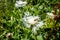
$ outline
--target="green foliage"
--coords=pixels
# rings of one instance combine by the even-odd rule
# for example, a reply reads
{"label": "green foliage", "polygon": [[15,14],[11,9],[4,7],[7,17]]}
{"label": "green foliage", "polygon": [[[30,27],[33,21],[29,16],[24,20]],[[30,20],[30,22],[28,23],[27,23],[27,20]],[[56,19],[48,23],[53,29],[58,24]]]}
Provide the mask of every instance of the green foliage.
{"label": "green foliage", "polygon": [[[0,40],[8,40],[8,38],[6,38],[6,34],[10,32],[11,33],[13,33],[13,40],[60,40],[59,36],[60,38],[60,20],[53,20],[49,18],[46,18],[46,14],[47,12],[51,12],[53,10],[56,3],[60,2],[60,0],[26,0],[28,3],[26,6],[18,8],[15,7],[15,4],[16,0],[1,0],[0,3]],[[28,10],[31,14],[32,15],[38,15],[40,18],[41,16],[41,18],[45,23],[47,25],[43,25],[41,29],[40,27],[40,31],[39,29],[36,35],[34,34],[33,33],[31,29],[25,28],[22,22],[22,18],[24,17],[24,12],[28,12]],[[32,10],[32,8],[33,8],[33,9]]]}

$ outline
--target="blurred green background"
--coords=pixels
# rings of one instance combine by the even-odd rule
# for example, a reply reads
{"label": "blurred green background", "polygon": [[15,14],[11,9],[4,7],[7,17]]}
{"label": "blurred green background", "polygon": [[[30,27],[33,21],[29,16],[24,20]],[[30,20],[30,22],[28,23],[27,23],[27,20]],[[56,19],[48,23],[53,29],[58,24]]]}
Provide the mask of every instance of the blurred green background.
{"label": "blurred green background", "polygon": [[[60,0],[24,0],[22,1],[27,1],[27,5],[23,7],[19,8],[16,8],[15,6],[16,0],[0,0],[0,40],[60,40],[59,36],[60,38],[60,21],[58,20],[59,21],[55,20],[52,20],[48,18],[46,18],[46,14],[47,12],[51,12],[54,8],[57,3],[60,3]],[[46,26],[43,27],[45,28],[41,28],[40,30],[38,30],[36,35],[34,35],[30,29],[24,28],[24,26],[22,22],[22,18],[24,17],[24,12],[28,12],[28,11],[33,15],[39,15],[39,17],[42,17],[40,18],[46,22]],[[6,34],[8,33],[13,33],[13,38],[11,39],[6,38]],[[33,9],[33,10],[30,9],[34,8]],[[48,25],[48,23],[49,23],[49,24]]]}

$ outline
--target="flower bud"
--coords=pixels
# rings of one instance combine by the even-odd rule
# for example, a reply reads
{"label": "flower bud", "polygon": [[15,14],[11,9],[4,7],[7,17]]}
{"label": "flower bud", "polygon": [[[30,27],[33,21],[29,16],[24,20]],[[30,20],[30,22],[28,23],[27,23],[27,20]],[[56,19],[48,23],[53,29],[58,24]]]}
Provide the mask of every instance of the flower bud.
{"label": "flower bud", "polygon": [[7,33],[6,37],[9,39],[11,39],[13,35],[12,33]]}

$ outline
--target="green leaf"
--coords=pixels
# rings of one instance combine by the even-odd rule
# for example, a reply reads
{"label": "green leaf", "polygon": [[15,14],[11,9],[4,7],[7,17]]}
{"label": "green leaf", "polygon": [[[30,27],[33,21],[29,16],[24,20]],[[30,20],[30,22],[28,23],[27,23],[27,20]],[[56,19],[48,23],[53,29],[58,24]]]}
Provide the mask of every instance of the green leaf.
{"label": "green leaf", "polygon": [[42,35],[38,35],[40,36],[37,36],[37,40],[43,40],[43,39]]}

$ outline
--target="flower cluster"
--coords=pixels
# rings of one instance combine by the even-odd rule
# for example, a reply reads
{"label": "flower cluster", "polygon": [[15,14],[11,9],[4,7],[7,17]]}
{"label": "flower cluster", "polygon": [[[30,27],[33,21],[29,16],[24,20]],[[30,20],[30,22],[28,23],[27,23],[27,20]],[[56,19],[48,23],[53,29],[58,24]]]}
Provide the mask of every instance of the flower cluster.
{"label": "flower cluster", "polygon": [[48,16],[53,19],[54,18],[54,14],[52,13],[47,13]]}
{"label": "flower cluster", "polygon": [[31,25],[33,25],[32,30],[34,33],[37,33],[37,29],[38,31],[40,27],[44,24],[43,21],[39,21],[42,20],[38,17],[40,16],[31,16],[29,12],[26,12],[24,17],[23,18],[23,23],[26,27],[27,28],[31,28]]}
{"label": "flower cluster", "polygon": [[37,25],[33,27],[32,30],[35,34],[37,34],[37,30],[39,30],[39,28],[40,28],[44,25],[43,21],[39,21],[41,22],[38,22],[38,24],[35,24]]}
{"label": "flower cluster", "polygon": [[27,3],[25,0],[24,2],[20,0],[21,1],[16,1],[15,6],[16,7],[18,8],[21,7],[25,6]]}
{"label": "flower cluster", "polygon": [[51,13],[47,13],[48,16],[52,19],[56,20],[60,19],[60,15],[56,14],[53,10]]}

